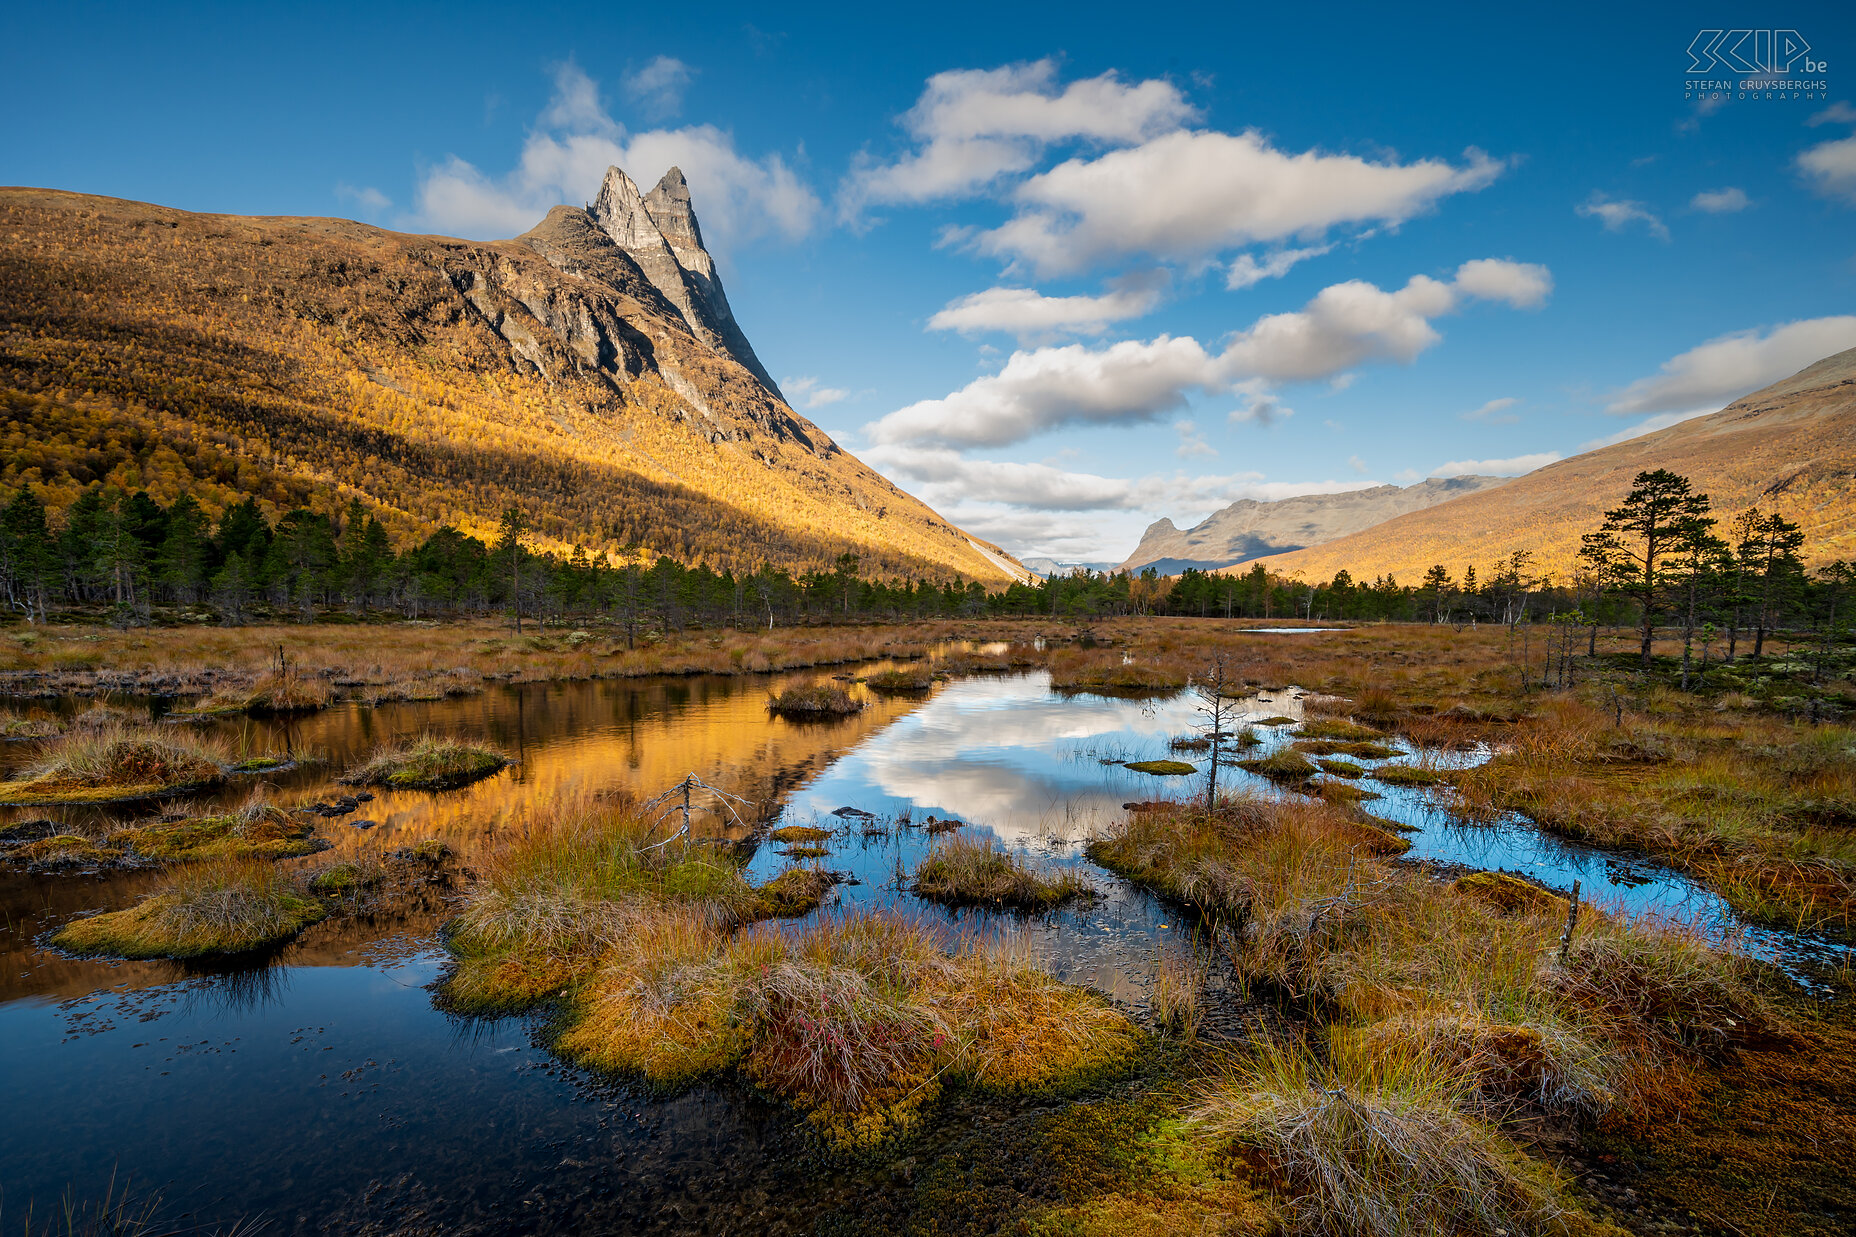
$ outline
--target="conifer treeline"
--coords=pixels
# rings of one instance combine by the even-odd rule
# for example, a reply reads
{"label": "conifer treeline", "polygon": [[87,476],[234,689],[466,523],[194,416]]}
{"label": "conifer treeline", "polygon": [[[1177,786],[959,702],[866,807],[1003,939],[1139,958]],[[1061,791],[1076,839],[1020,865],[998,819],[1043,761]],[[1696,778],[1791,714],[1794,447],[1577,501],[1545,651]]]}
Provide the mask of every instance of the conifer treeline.
{"label": "conifer treeline", "polygon": [[33,488],[21,488],[0,510],[0,598],[12,612],[38,622],[71,608],[105,612],[120,625],[148,622],[160,611],[205,610],[224,623],[374,613],[420,618],[500,613],[554,620],[604,619],[639,632],[705,626],[1010,615],[1074,618],[1159,614],[1275,620],[1376,620],[1449,622],[1555,620],[1564,625],[1679,623],[1690,640],[1720,636],[1730,657],[1743,633],[1758,653],[1769,630],[1800,621],[1834,621],[1856,570],[1839,562],[1810,576],[1801,563],[1799,529],[1777,515],[1743,511],[1719,537],[1705,499],[1674,474],[1645,473],[1628,499],[1586,541],[1581,570],[1565,581],[1542,578],[1527,550],[1457,579],[1441,564],[1410,585],[1387,576],[1356,583],[1345,570],[1315,586],[1269,573],[1260,563],[1241,575],[1074,572],[989,593],[975,581],[865,578],[855,555],[842,555],[833,569],[793,574],[770,565],[741,574],[671,561],[617,565],[579,549],[565,555],[530,550],[521,512],[507,511],[494,544],[444,527],[417,544],[396,550],[383,524],[356,501],[336,516],[298,507],[270,522],[254,497],[232,504],[215,522],[189,494],[164,507],[145,493],[92,485],[54,521]]}

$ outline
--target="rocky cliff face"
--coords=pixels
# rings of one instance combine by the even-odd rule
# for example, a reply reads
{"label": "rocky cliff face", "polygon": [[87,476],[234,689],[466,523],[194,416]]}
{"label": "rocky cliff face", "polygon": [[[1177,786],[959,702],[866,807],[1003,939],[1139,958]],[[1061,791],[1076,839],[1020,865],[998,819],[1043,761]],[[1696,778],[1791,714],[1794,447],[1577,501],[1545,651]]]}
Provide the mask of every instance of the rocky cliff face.
{"label": "rocky cliff face", "polygon": [[1120,570],[1140,570],[1151,565],[1170,575],[1192,566],[1207,570],[1326,543],[1401,515],[1508,482],[1510,478],[1465,476],[1452,478],[1435,478],[1407,487],[1388,485],[1335,494],[1298,496],[1275,501],[1239,500],[1183,532],[1165,517],[1148,527],[1135,551],[1120,565]]}
{"label": "rocky cliff face", "polygon": [[635,183],[619,167],[611,166],[588,216],[627,255],[697,337],[742,364],[771,392],[779,397],[779,389],[759,360],[734,318],[712,258],[704,246],[687,184],[679,168],[670,168],[649,195],[641,196]]}

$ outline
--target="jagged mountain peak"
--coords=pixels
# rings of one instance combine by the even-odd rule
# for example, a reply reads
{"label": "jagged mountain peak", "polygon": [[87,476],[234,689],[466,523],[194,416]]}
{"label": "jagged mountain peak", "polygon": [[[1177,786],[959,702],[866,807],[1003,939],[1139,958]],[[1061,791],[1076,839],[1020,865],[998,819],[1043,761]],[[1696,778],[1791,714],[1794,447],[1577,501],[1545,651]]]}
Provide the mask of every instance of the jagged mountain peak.
{"label": "jagged mountain peak", "polygon": [[609,168],[590,212],[595,221],[620,247],[632,252],[653,249],[667,249],[668,245],[645,208],[638,187],[622,169],[615,165]]}
{"label": "jagged mountain peak", "polygon": [[636,262],[641,271],[674,307],[690,330],[706,343],[744,365],[767,390],[783,400],[783,396],[735,320],[711,256],[704,245],[687,183],[679,167],[670,168],[648,195],[640,195],[636,184],[619,166],[610,166],[589,214],[599,227]]}
{"label": "jagged mountain peak", "polygon": [[713,275],[713,263],[704,246],[687,182],[679,168],[672,166],[643,200],[643,206],[686,269],[704,268],[704,272]]}

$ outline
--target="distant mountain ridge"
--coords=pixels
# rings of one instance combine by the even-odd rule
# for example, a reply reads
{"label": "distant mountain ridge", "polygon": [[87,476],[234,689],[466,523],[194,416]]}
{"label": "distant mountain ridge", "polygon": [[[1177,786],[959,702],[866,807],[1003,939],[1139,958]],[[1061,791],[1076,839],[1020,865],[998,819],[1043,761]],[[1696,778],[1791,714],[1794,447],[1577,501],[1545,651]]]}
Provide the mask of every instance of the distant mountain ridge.
{"label": "distant mountain ridge", "polygon": [[1238,500],[1183,532],[1165,517],[1148,526],[1135,550],[1116,569],[1138,571],[1153,566],[1166,576],[1191,568],[1212,570],[1330,542],[1395,517],[1510,482],[1510,477],[1471,476],[1431,479],[1406,487],[1386,485],[1336,493],[1301,495],[1278,500]]}
{"label": "distant mountain ridge", "polygon": [[1695,489],[1709,495],[1714,515],[1722,522],[1753,505],[1799,523],[1805,535],[1804,558],[1812,565],[1856,557],[1856,348],[1835,354],[1713,413],[1545,466],[1488,493],[1475,493],[1390,520],[1335,541],[1262,560],[1268,569],[1312,581],[1329,579],[1342,568],[1357,577],[1388,573],[1411,583],[1433,564],[1443,564],[1458,578],[1468,565],[1481,571],[1519,549],[1533,552],[1537,568],[1563,579],[1574,569],[1581,536],[1599,526],[1605,511],[1621,504],[1638,472],[1666,468],[1689,478]]}
{"label": "distant mountain ridge", "polygon": [[540,546],[637,559],[660,555],[742,573],[767,563],[790,570],[829,568],[851,553],[866,574],[1005,582],[1028,574],[1002,549],[967,534],[859,461],[786,403],[734,319],[680,172],[673,168],[646,196],[615,166],[592,207],[558,206],[520,239],[484,242],[402,234],[342,219],[219,216],[37,188],[0,188],[0,489],[33,486],[55,514],[98,481],[149,493],[164,505],[189,492],[212,514],[250,494],[275,518],[296,505],[331,511],[357,499],[402,542],[448,525],[489,537],[506,507],[525,512]]}

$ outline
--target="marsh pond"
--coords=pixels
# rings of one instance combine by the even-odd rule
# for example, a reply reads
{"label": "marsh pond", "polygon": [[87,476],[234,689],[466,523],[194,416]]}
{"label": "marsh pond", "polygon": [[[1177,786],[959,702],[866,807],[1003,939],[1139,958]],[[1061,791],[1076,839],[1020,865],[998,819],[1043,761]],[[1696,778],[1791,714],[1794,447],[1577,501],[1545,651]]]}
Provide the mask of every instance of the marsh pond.
{"label": "marsh pond", "polygon": [[[1157,959],[1168,949],[1206,952],[1207,1035],[1241,1042],[1272,1015],[1237,991],[1182,911],[1088,860],[1083,846],[1138,802],[1203,794],[1204,755],[1183,744],[1201,718],[1193,692],[1143,699],[1054,692],[1045,671],[957,676],[916,694],[876,695],[847,680],[860,712],[814,722],[770,715],[768,693],[812,675],[502,685],[456,700],[329,708],[294,720],[239,717],[192,724],[243,750],[314,753],[319,759],[244,774],[186,804],[187,811],[245,800],[256,787],[282,805],[333,803],[314,825],[323,851],[280,863],[311,866],[389,857],[436,838],[450,858],[411,866],[390,897],[313,925],[275,951],[214,963],[91,961],[51,949],[47,937],[76,916],[135,905],[158,872],[0,865],[0,1170],[7,1218],[116,1190],[160,1191],[164,1220],[213,1228],[263,1221],[268,1232],[839,1232],[931,1211],[948,1175],[995,1174],[1005,1190],[1030,1161],[1017,1142],[1062,1101],[953,1095],[895,1146],[850,1157],[827,1154],[794,1111],[744,1082],[722,1079],[667,1092],[571,1064],[549,1051],[547,1010],[496,1018],[458,1016],[434,995],[449,963],[444,937],[477,858],[564,794],[647,802],[692,774],[732,799],[695,791],[697,827],[741,854],[756,884],[797,862],[839,874],[816,919],[883,907],[971,934],[1010,928],[1060,980],[1094,989],[1139,1025],[1149,1025]],[[1392,757],[1360,760],[1373,811],[1411,844],[1399,863],[1505,870],[1558,890],[1578,881],[1593,904],[1682,921],[1811,985],[1842,960],[1840,947],[1808,935],[1742,925],[1718,896],[1654,862],[1554,841],[1519,818],[1467,822],[1431,787],[1374,780],[1377,765],[1475,763],[1486,749],[1417,753],[1395,738]],[[954,835],[985,839],[1041,867],[1070,872],[1094,893],[1036,915],[940,906],[913,893],[910,878],[938,840]],[[514,758],[496,775],[447,791],[383,789],[346,803],[334,778],[385,741],[427,733],[472,739]],[[1300,730],[1305,693],[1287,688],[1239,702],[1256,758],[1285,747]],[[5,809],[0,827],[87,833],[158,810],[148,805]],[[1220,773],[1225,790],[1295,794],[1235,766]],[[811,850],[783,845],[770,832],[793,825],[822,831]],[[184,700],[115,701],[155,721]],[[1137,771],[1130,763],[1183,759],[1196,776]],[[17,767],[32,755],[23,742],[1,754]]]}

